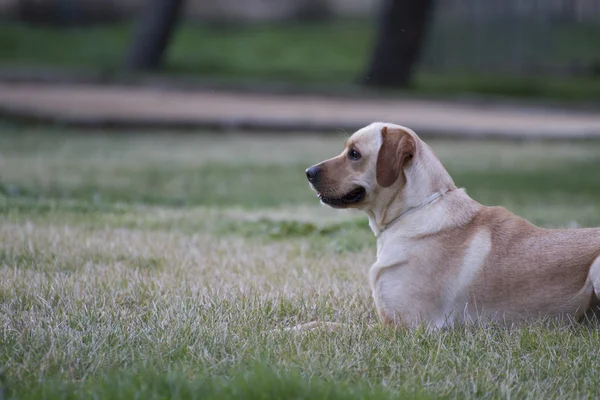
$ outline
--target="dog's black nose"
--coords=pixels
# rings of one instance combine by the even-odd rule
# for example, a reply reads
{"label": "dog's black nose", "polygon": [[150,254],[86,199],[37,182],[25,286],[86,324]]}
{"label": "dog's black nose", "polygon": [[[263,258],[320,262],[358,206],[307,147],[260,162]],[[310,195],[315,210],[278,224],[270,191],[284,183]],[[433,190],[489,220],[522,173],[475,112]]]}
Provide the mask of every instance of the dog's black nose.
{"label": "dog's black nose", "polygon": [[320,170],[321,169],[317,166],[313,166],[305,170],[307,178],[310,182],[314,182],[318,179]]}

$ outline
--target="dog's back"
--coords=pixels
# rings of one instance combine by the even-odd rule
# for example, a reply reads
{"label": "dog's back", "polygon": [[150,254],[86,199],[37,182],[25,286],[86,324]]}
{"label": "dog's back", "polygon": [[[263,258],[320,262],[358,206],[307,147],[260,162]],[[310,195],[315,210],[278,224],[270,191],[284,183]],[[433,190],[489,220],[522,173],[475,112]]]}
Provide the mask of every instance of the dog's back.
{"label": "dog's back", "polygon": [[482,229],[489,229],[491,242],[490,251],[483,268],[478,273],[472,285],[472,298],[478,306],[490,312],[548,314],[552,315],[565,313],[581,315],[588,308],[594,292],[600,294],[600,229],[545,229],[539,228],[500,207],[483,207],[476,219]]}

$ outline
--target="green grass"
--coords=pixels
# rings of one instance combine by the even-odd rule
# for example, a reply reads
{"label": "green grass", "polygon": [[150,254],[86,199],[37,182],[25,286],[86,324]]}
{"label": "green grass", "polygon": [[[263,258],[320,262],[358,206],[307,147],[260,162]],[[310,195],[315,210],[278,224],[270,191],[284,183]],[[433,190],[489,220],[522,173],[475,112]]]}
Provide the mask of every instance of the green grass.
{"label": "green grass", "polygon": [[[161,374],[154,371],[144,371],[140,373],[114,373],[97,380],[85,382],[83,385],[54,381],[38,385],[32,392],[33,397],[39,396],[47,399],[80,398],[94,397],[118,400],[127,400],[135,398],[152,400],[169,399],[212,399],[216,400],[259,399],[338,399],[343,400],[364,399],[367,392],[369,399],[388,399],[391,393],[383,390],[368,390],[362,385],[340,383],[334,386],[320,380],[303,378],[298,371],[277,371],[259,364],[245,369],[234,369],[227,377],[209,378],[208,375],[202,378],[189,378],[183,373],[172,373]],[[420,394],[402,393],[402,398],[428,398]],[[53,392],[53,396],[48,396],[48,392]]]}
{"label": "green grass", "polygon": [[[286,82],[290,84],[335,87],[353,86],[362,78],[374,36],[374,21],[332,21],[310,24],[288,23],[284,24],[224,26],[205,24],[184,24],[177,31],[167,55],[165,73],[172,76],[192,76],[215,81],[241,83]],[[16,67],[54,67],[70,69],[103,70],[107,76],[121,74],[125,52],[131,39],[131,24],[120,24],[64,29],[5,23],[0,26],[0,65]],[[525,97],[542,97],[566,100],[597,100],[600,95],[600,83],[593,75],[585,74],[578,77],[549,77],[536,73],[522,77],[501,73],[487,74],[470,71],[464,61],[453,62],[449,72],[443,74],[424,69],[417,74],[412,92],[436,95],[469,92]],[[600,32],[596,26],[560,26],[555,29],[556,51],[546,52],[556,57],[559,65],[586,65],[596,62],[591,58],[597,45],[595,39]],[[468,60],[470,48],[464,46],[464,24],[433,30],[431,41],[433,47],[426,54],[442,44],[444,57],[454,60],[456,54],[462,54]],[[497,33],[505,30],[499,28],[490,32],[500,44],[506,43],[506,38]],[[498,50],[498,65],[510,58]]]}
{"label": "green grass", "polygon": [[[19,399],[146,399],[321,398],[325,399],[406,398],[596,398],[600,393],[600,330],[576,325],[557,327],[539,324],[517,328],[459,328],[437,332],[392,330],[379,326],[367,283],[367,271],[375,256],[375,240],[363,215],[321,207],[305,182],[304,167],[340,151],[344,137],[307,135],[281,137],[250,135],[79,132],[3,125],[0,146],[0,396]],[[460,185],[485,204],[501,204],[545,227],[600,225],[600,142],[546,143],[478,142],[431,140],[431,145]],[[346,322],[352,326],[339,332],[267,333],[271,329],[314,320]]]}

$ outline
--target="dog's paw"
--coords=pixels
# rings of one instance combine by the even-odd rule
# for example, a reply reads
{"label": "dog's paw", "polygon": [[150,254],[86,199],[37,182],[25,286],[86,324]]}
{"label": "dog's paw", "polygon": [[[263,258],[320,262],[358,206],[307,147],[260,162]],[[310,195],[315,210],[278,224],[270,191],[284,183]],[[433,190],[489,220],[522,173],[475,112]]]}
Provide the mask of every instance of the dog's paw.
{"label": "dog's paw", "polygon": [[275,329],[268,331],[269,333],[300,332],[316,331],[323,330],[329,332],[333,332],[338,331],[340,328],[348,326],[345,324],[333,322],[313,321],[308,323],[296,325],[294,326],[281,329]]}

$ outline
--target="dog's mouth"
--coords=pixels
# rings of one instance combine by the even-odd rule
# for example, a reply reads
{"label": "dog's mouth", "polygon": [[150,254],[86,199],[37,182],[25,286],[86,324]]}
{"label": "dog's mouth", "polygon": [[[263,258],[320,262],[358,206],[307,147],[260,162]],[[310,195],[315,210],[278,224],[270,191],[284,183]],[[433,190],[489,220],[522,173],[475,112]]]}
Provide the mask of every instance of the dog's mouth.
{"label": "dog's mouth", "polygon": [[356,204],[360,202],[365,198],[366,194],[366,188],[360,186],[355,189],[349,192],[343,196],[338,198],[327,197],[321,193],[317,193],[317,195],[321,201],[323,203],[330,206],[335,207],[341,208]]}

